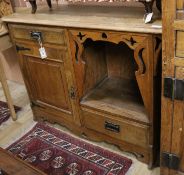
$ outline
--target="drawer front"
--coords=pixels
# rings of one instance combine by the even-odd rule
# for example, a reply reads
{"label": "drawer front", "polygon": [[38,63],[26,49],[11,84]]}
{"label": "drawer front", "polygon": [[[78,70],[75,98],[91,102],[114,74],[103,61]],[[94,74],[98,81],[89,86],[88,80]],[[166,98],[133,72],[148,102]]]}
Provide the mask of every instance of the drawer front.
{"label": "drawer front", "polygon": [[18,25],[10,24],[9,26],[11,33],[12,37],[15,39],[27,40],[33,42],[37,42],[36,40],[31,37],[31,33],[34,32],[40,32],[42,37],[42,40],[43,44],[57,44],[61,45],[66,46],[65,31],[64,29],[51,28],[45,27],[30,26],[24,25]]}
{"label": "drawer front", "polygon": [[[32,44],[32,43],[16,42],[15,45],[16,49],[18,53],[23,55],[32,56],[36,58],[41,59],[38,45]],[[46,60],[51,60],[56,61],[63,62],[66,57],[67,57],[67,53],[65,49],[54,48],[50,47],[44,46],[47,56]]]}
{"label": "drawer front", "polygon": [[130,121],[126,121],[121,119],[116,119],[111,116],[104,115],[100,113],[94,113],[87,111],[83,111],[83,115],[84,123],[85,127],[107,135],[114,138],[130,143],[136,145],[143,147],[148,147],[149,141],[149,126],[138,124]]}

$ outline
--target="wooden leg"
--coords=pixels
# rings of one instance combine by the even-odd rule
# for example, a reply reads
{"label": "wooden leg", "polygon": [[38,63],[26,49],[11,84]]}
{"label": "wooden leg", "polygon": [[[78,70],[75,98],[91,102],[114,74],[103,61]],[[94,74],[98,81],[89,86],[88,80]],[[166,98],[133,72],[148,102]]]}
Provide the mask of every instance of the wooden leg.
{"label": "wooden leg", "polygon": [[162,5],[161,0],[156,0],[156,6],[159,11],[162,12]]}
{"label": "wooden leg", "polygon": [[30,3],[32,7],[32,12],[33,14],[36,13],[37,7],[36,0],[29,0]]}
{"label": "wooden leg", "polygon": [[152,13],[153,9],[152,11],[153,2],[144,2],[145,7],[145,11],[147,13],[145,14]]}
{"label": "wooden leg", "polygon": [[7,101],[8,106],[10,110],[10,114],[11,114],[13,120],[15,121],[17,118],[15,110],[13,104],[12,100],[8,86],[5,75],[3,67],[1,60],[2,55],[0,52],[0,81],[2,85],[3,90]]}
{"label": "wooden leg", "polygon": [[47,5],[48,3],[49,8],[52,8],[52,5],[51,0],[47,0]]}
{"label": "wooden leg", "polygon": [[153,11],[153,4],[155,0],[146,1],[144,0],[139,0],[139,2],[143,3],[145,7],[145,12],[144,19],[145,23],[148,23],[152,21]]}
{"label": "wooden leg", "polygon": [[144,0],[139,0],[139,2],[143,3],[145,7],[145,13],[148,14],[148,13],[152,13],[153,9],[152,11],[153,4],[155,0],[154,0],[147,2]]}

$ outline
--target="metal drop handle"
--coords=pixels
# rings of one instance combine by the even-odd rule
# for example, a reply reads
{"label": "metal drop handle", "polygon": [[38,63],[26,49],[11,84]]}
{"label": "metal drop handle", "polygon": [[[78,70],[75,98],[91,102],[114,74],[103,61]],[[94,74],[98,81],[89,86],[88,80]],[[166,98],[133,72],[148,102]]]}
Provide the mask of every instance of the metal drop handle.
{"label": "metal drop handle", "polygon": [[37,40],[42,40],[42,33],[40,32],[35,32],[34,31],[30,32],[30,34],[31,38],[36,40],[39,41]]}

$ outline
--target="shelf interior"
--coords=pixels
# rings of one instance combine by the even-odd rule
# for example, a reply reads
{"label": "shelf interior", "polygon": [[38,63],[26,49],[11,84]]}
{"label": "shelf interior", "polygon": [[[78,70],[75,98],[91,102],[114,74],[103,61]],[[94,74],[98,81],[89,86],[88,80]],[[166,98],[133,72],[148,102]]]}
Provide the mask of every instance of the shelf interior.
{"label": "shelf interior", "polygon": [[121,43],[117,44],[109,42],[103,41],[93,41],[89,39],[84,43],[83,61],[85,62],[85,74],[83,82],[83,92],[81,98],[80,96],[81,101],[80,103],[83,109],[88,108],[100,111],[105,113],[114,115],[136,121],[144,123],[150,123],[147,115],[145,109],[143,102],[136,79],[135,73],[138,68],[134,58],[134,51],[129,48],[125,43]]}
{"label": "shelf interior", "polygon": [[133,120],[139,121],[143,122],[148,123],[148,119],[145,110],[144,105],[140,96],[140,94],[136,93],[134,89],[135,89],[137,85],[135,81],[133,80],[124,79],[120,78],[105,78],[99,85],[92,90],[81,100],[81,104],[83,107],[94,108],[104,112],[104,111],[109,113],[114,114],[128,118],[130,118]]}

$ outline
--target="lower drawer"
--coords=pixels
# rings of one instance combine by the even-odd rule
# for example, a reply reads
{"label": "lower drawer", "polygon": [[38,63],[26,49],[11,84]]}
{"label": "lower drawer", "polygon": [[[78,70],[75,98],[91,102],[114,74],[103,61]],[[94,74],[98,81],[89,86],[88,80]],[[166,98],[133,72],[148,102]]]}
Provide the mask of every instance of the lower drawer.
{"label": "lower drawer", "polygon": [[86,109],[84,109],[82,113],[83,113],[84,126],[89,129],[91,129],[109,136],[126,142],[129,143],[143,147],[148,147],[149,141],[149,126],[140,124],[134,122],[121,119],[118,119],[112,116],[101,113],[95,113],[90,110]]}

